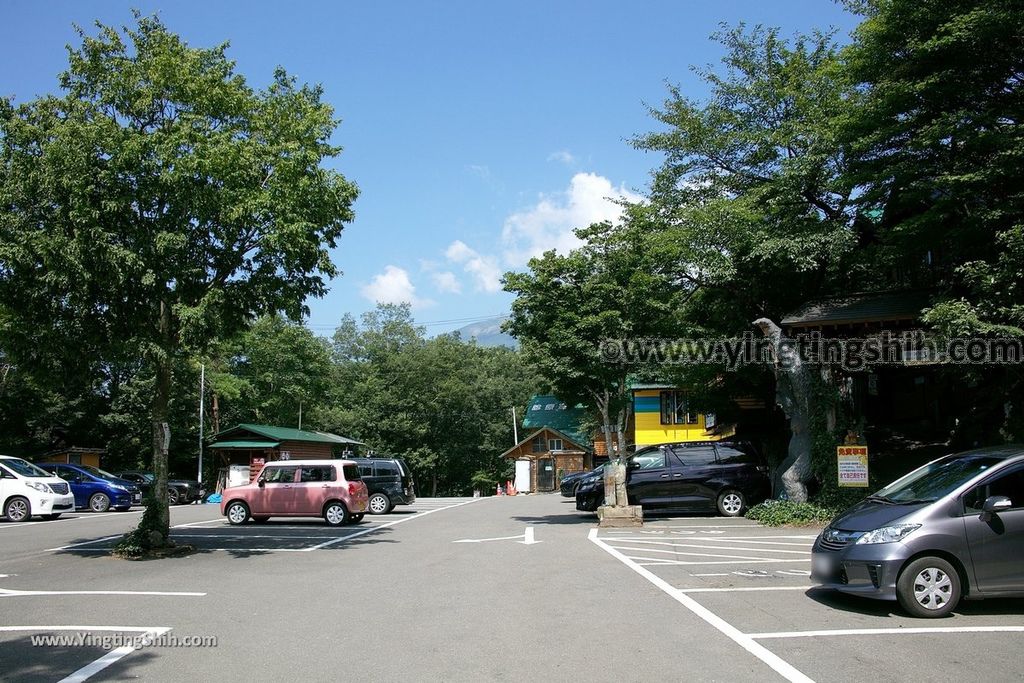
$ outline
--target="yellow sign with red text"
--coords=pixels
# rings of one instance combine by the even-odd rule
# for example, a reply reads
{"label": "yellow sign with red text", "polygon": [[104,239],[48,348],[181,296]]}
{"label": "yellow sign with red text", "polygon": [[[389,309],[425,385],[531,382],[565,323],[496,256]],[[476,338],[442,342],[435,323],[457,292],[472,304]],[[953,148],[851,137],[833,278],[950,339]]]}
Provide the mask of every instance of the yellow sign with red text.
{"label": "yellow sign with red text", "polygon": [[839,487],[869,487],[868,451],[867,446],[846,445],[837,447],[838,483]]}

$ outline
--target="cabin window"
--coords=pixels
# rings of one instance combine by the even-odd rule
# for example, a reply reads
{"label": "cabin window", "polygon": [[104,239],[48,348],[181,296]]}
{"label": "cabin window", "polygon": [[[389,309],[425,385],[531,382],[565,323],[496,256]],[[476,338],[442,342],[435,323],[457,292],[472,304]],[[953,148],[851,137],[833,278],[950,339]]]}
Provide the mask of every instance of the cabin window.
{"label": "cabin window", "polygon": [[562,439],[548,439],[548,450],[552,452],[557,451],[563,450],[563,443]]}
{"label": "cabin window", "polygon": [[662,391],[660,395],[660,402],[661,424],[666,425],[698,425],[698,415],[689,408],[689,403],[682,391]]}
{"label": "cabin window", "polygon": [[540,453],[544,452],[545,443],[543,437],[538,437],[533,440],[532,445],[532,453]]}

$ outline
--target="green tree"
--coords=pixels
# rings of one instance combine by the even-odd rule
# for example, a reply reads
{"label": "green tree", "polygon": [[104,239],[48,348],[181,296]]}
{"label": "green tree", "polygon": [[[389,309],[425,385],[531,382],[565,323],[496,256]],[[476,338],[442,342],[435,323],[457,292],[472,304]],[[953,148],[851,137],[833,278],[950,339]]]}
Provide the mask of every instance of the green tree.
{"label": "green tree", "polygon": [[406,458],[420,483],[430,495],[467,493],[475,478],[501,480],[508,476],[509,463],[496,459],[512,442],[511,406],[523,406],[539,385],[535,374],[518,351],[505,348],[483,348],[450,334],[427,339],[423,328],[414,324],[408,305],[381,305],[358,321],[347,315],[334,335],[334,368],[331,407],[317,416],[324,428],[360,439],[376,451]]}
{"label": "green tree", "polygon": [[[504,328],[521,342],[523,351],[558,397],[568,403],[592,406],[600,416],[609,454],[618,459],[625,453],[625,431],[631,405],[629,386],[630,375],[644,370],[629,357],[617,354],[616,342],[661,337],[677,331],[675,309],[685,291],[675,287],[672,277],[651,258],[657,252],[650,248],[647,209],[630,206],[621,224],[599,223],[575,232],[585,244],[565,255],[550,251],[529,261],[529,272],[505,274],[505,290],[516,294],[511,317]],[[623,467],[618,467],[616,490],[606,490],[606,499],[626,506]]]}
{"label": "green tree", "polygon": [[[898,285],[928,287],[937,293],[937,302],[925,315],[925,322],[949,336],[1024,336],[1024,131],[1024,99],[1021,86],[1024,81],[1024,5],[1018,1],[988,0],[867,0],[849,4],[864,17],[843,57],[849,80],[857,86],[857,97],[840,130],[850,156],[849,183],[860,188],[859,205],[879,216],[861,258],[879,270],[899,273]],[[1020,366],[951,368],[962,383],[977,387],[969,416],[960,421],[953,439],[964,444],[1020,439],[1024,434],[1024,372]]]}
{"label": "green tree", "polygon": [[0,297],[11,355],[28,357],[27,349],[73,349],[78,338],[102,357],[141,357],[155,377],[151,406],[153,463],[160,500],[159,529],[167,531],[165,426],[168,421],[175,358],[238,331],[257,313],[281,311],[296,319],[303,315],[305,297],[322,295],[336,270],[328,254],[351,215],[355,186],[322,164],[340,153],[329,141],[337,123],[319,87],[300,86],[280,68],[267,89],[253,90],[226,56],[227,46],[192,48],[155,18],[136,16],[137,26],[120,30],[100,25],[95,36],[81,31],[81,46],[69,49],[69,68],[59,77],[63,93],[16,106],[6,99],[0,102]]}
{"label": "green tree", "polygon": [[222,405],[222,415],[229,425],[238,422],[252,422],[280,425],[298,425],[302,411],[302,423],[308,427],[316,427],[314,415],[327,405],[331,375],[331,357],[328,343],[301,324],[287,321],[278,316],[266,316],[259,319],[242,335],[229,362],[229,374],[238,380],[237,398]]}
{"label": "green tree", "polygon": [[[754,319],[777,320],[808,299],[852,288],[865,274],[852,266],[861,233],[843,147],[838,139],[839,121],[847,113],[852,92],[831,34],[817,32],[785,40],[776,29],[738,27],[716,34],[726,49],[722,70],[704,69],[696,71],[710,88],[707,100],[695,101],[673,86],[664,105],[651,113],[664,129],[634,138],[637,148],[663,154],[665,162],[655,171],[650,196],[652,258],[687,295],[680,309],[681,330],[702,336],[735,337],[751,330]],[[802,403],[779,394],[778,399],[791,421],[792,433],[787,456],[779,469],[791,497],[803,500],[811,475],[812,441],[804,428],[810,418]],[[750,371],[720,376],[721,367],[687,367],[673,373],[677,383],[690,388],[717,409],[726,395],[766,385]],[[778,387],[791,386],[790,377],[778,376]]]}

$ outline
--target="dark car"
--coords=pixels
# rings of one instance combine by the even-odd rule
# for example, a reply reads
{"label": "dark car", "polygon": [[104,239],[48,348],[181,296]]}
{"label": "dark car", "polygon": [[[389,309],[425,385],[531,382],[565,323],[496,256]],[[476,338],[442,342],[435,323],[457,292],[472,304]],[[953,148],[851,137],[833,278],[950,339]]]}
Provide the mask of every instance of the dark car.
{"label": "dark car", "polygon": [[577,488],[580,482],[589,475],[599,471],[603,471],[603,464],[592,470],[586,470],[578,472],[574,472],[564,475],[560,482],[560,491],[562,496],[571,498],[575,497]]}
{"label": "dark car", "polygon": [[[187,504],[202,500],[205,494],[204,488],[198,481],[182,479],[168,479],[168,499],[170,505]],[[156,477],[152,472],[138,471],[122,471],[115,475],[134,483],[141,489],[144,497],[148,496]]]}
{"label": "dark car", "polygon": [[944,457],[916,469],[838,516],[819,534],[812,549],[812,578],[828,588],[882,600],[896,600],[911,616],[940,617],[950,613],[962,597],[970,599],[1024,595],[1024,445],[975,450]]}
{"label": "dark car", "polygon": [[604,464],[592,471],[586,473],[576,484],[576,507],[581,511],[594,512],[604,501]]}
{"label": "dark car", "polygon": [[88,508],[95,512],[105,512],[112,507],[119,511],[126,511],[133,505],[142,503],[142,493],[137,485],[98,468],[84,465],[41,463],[40,467],[68,482],[74,496],[76,508]]}
{"label": "dark car", "polygon": [[411,471],[403,460],[395,458],[349,458],[358,465],[361,479],[367,485],[369,497],[369,513],[376,515],[389,513],[396,505],[407,505],[413,503],[416,498],[414,480]]}
{"label": "dark car", "polygon": [[[640,449],[627,460],[627,495],[630,504],[642,506],[645,511],[717,512],[725,516],[739,516],[753,503],[761,502],[770,495],[771,486],[766,467],[750,443],[739,441],[665,443]],[[598,477],[588,481],[586,487],[581,481],[577,494],[577,509],[595,511],[603,498],[603,481]]]}

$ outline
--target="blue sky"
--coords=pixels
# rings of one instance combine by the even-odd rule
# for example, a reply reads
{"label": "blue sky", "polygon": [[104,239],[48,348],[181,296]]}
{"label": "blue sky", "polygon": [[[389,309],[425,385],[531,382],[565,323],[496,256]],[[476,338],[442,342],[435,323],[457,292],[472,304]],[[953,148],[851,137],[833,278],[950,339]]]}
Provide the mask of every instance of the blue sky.
{"label": "blue sky", "polygon": [[551,247],[572,247],[571,228],[616,215],[608,196],[640,196],[659,158],[630,148],[629,137],[654,128],[646,107],[664,101],[667,83],[679,84],[691,98],[705,94],[689,67],[717,62],[722,50],[709,37],[720,22],[777,25],[786,33],[834,26],[844,38],[857,21],[831,0],[723,1],[559,2],[554,1],[306,2],[219,1],[107,2],[5,0],[0,8],[0,94],[23,101],[56,89],[56,75],[66,67],[65,44],[78,42],[71,24],[131,24],[131,8],[160,15],[169,28],[197,47],[229,41],[237,69],[255,86],[266,84],[278,64],[303,81],[321,84],[341,123],[333,140],[345,149],[333,165],[361,187],[353,221],[332,257],[343,272],[324,299],[309,301],[311,328],[329,334],[345,312],[358,314],[373,307],[373,300],[411,300],[416,318],[433,333],[460,327],[471,319],[506,314],[511,300],[497,282],[504,271],[523,268],[528,257]]}

